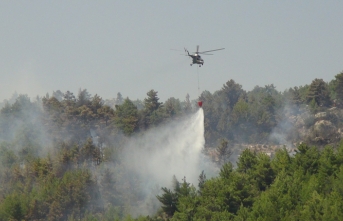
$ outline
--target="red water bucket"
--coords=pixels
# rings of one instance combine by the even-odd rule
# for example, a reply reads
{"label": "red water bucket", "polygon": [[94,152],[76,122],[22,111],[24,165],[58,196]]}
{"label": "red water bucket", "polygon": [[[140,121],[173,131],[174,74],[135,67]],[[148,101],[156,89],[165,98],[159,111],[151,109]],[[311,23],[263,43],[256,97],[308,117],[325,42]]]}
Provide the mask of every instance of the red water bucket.
{"label": "red water bucket", "polygon": [[198,101],[198,105],[201,109],[202,105],[202,101]]}

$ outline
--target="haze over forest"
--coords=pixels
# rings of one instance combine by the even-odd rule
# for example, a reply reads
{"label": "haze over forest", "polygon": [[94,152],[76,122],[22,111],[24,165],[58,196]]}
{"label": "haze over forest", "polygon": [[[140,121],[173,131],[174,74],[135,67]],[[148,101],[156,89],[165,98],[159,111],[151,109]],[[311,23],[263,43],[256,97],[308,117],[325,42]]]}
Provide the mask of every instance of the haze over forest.
{"label": "haze over forest", "polygon": [[[270,216],[274,219],[287,219],[291,217],[301,220],[325,219],[341,217],[342,195],[343,147],[342,142],[343,110],[343,71],[328,83],[321,79],[315,79],[307,85],[290,88],[284,91],[277,91],[273,85],[257,86],[252,91],[245,91],[240,84],[231,79],[215,92],[202,91],[198,99],[192,101],[187,95],[183,101],[172,97],[162,102],[155,90],[147,91],[145,100],[133,100],[126,98],[119,92],[114,99],[103,100],[99,94],[92,94],[86,89],[79,89],[78,93],[57,90],[42,97],[31,98],[24,94],[17,94],[2,103],[0,118],[0,220],[187,220],[203,218],[210,220],[253,220]],[[203,101],[203,108],[197,106],[197,100]],[[274,192],[284,187],[284,193]]]}

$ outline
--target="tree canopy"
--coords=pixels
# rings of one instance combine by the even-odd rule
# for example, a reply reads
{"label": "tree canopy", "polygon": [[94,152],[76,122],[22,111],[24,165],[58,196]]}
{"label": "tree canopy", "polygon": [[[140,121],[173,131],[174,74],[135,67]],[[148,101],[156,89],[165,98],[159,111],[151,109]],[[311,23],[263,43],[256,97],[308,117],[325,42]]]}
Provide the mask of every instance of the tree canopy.
{"label": "tree canopy", "polygon": [[[140,159],[131,158],[130,152],[143,151],[141,145],[128,148],[129,142],[151,131],[158,134],[159,128],[194,114],[198,109],[196,102],[187,95],[183,101],[172,96],[162,103],[156,90],[148,91],[144,100],[132,100],[118,92],[114,98],[105,101],[98,94],[92,95],[85,89],[80,89],[76,96],[70,91],[63,92],[58,90],[32,100],[27,95],[17,94],[2,103],[0,113],[0,220],[280,220],[338,220],[342,218],[343,170],[343,147],[341,129],[343,125],[343,73],[339,73],[329,84],[321,79],[315,79],[308,85],[290,88],[282,92],[277,91],[274,85],[257,86],[250,91],[243,90],[241,85],[230,79],[216,92],[203,91],[199,98],[203,101],[205,146],[199,164],[209,161],[217,173],[209,175],[205,170],[198,171],[199,176],[198,183],[190,183],[188,177],[174,177],[170,186],[156,187],[151,198],[146,197],[147,183],[142,183],[142,174],[126,172]],[[247,144],[279,145],[286,143],[290,146],[267,153],[247,148]],[[146,150],[147,154],[154,154],[154,148]],[[124,157],[129,158],[129,163],[124,164]],[[238,154],[237,161],[229,161]],[[174,156],[173,149],[169,154]],[[165,142],[171,141],[165,137]]]}

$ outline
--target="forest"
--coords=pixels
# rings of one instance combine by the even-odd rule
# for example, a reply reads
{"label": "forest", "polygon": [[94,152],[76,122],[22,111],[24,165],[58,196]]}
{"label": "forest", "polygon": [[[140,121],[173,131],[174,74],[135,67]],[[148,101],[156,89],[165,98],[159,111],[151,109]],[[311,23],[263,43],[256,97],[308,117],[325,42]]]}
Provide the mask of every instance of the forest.
{"label": "forest", "polygon": [[[172,97],[163,102],[159,99],[157,90],[148,91],[144,100],[132,100],[118,92],[116,98],[104,100],[97,94],[93,95],[85,89],[79,89],[78,93],[55,91],[42,97],[31,98],[24,94],[15,94],[0,104],[0,220],[140,220],[303,220],[341,220],[343,215],[343,112],[343,71],[329,82],[316,78],[308,85],[290,88],[282,92],[278,91],[274,85],[257,86],[250,91],[243,90],[240,84],[231,79],[215,92],[203,91],[199,97],[192,101],[188,95],[182,100]],[[203,101],[205,143],[202,153],[218,172],[214,175],[202,169],[197,170],[198,183],[191,183],[187,177],[171,176],[168,187],[158,183],[147,187],[150,178],[138,173],[129,173],[127,169],[132,162],[123,160],[123,151],[129,156],[145,151],[139,144],[129,150],[126,145],[133,139],[137,139],[147,133],[176,121],[192,116],[199,108],[195,102],[199,99]],[[270,154],[247,148],[248,145],[282,146]],[[234,151],[239,151],[237,159],[232,161]],[[162,144],[146,151],[162,148]]]}

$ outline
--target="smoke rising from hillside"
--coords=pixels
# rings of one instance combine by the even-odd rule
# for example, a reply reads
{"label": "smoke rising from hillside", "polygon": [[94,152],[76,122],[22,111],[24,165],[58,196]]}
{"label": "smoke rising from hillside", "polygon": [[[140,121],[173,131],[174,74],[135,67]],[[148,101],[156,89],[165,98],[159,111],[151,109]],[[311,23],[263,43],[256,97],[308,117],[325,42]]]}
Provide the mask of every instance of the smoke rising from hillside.
{"label": "smoke rising from hillside", "polygon": [[202,149],[205,143],[204,134],[204,114],[202,109],[201,109],[194,115],[179,121],[174,121],[161,127],[155,128],[147,132],[142,136],[136,137],[130,140],[124,151],[123,156],[126,162],[128,162],[129,169],[148,176],[160,181],[161,185],[169,185],[172,177],[174,175],[180,179],[186,176],[187,180],[196,184],[198,176],[201,172],[200,158]]}
{"label": "smoke rising from hillside", "polygon": [[[93,164],[84,163],[70,166],[69,170],[77,169],[81,166],[90,169],[95,180],[102,192],[98,204],[106,207],[108,202],[118,206],[123,213],[132,215],[153,214],[161,207],[155,195],[161,194],[161,187],[172,188],[174,174],[180,183],[185,176],[187,182],[197,187],[199,176],[203,170],[208,178],[216,174],[216,168],[202,152],[205,144],[204,131],[204,111],[200,108],[197,112],[162,124],[159,126],[130,137],[125,137],[120,133],[113,136],[106,137],[108,148],[114,151],[113,155],[114,159],[103,162],[101,166]],[[54,124],[39,103],[32,103],[27,96],[20,96],[13,106],[6,107],[0,117],[0,141],[8,142],[3,144],[3,150],[14,154],[13,163],[18,162],[22,165],[32,162],[24,160],[30,158],[53,156],[53,161],[60,162],[59,156],[61,145],[68,151],[76,145],[79,147],[79,153],[73,157],[74,163],[78,160],[86,141],[87,137],[92,136],[94,146],[99,145],[97,131],[91,128],[89,132],[77,127],[75,134],[68,136],[56,129]],[[107,187],[102,180],[105,169],[109,169],[113,179]],[[112,191],[114,198],[105,198],[106,191]],[[69,140],[70,136],[82,137],[78,140]]]}
{"label": "smoke rising from hillside", "polygon": [[[185,177],[187,182],[191,183],[197,187],[199,176],[203,169],[208,177],[215,173],[214,166],[212,166],[209,160],[202,159],[205,157],[202,153],[205,144],[204,131],[204,112],[200,108],[195,114],[179,120],[173,121],[169,123],[150,130],[143,135],[138,136],[131,139],[124,148],[121,158],[122,166],[116,168],[121,168],[125,171],[115,173],[120,174],[125,173],[129,179],[133,179],[140,183],[141,190],[143,191],[143,201],[151,200],[158,204],[155,194],[157,193],[152,190],[157,187],[165,187],[172,188],[172,179],[174,174],[179,181]],[[146,208],[148,213],[153,208]],[[141,215],[142,213],[142,208],[139,208]],[[116,179],[116,182],[121,182],[120,180]],[[122,181],[127,182],[124,178]]]}

